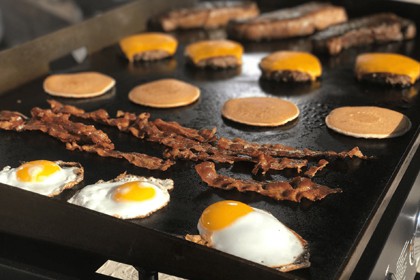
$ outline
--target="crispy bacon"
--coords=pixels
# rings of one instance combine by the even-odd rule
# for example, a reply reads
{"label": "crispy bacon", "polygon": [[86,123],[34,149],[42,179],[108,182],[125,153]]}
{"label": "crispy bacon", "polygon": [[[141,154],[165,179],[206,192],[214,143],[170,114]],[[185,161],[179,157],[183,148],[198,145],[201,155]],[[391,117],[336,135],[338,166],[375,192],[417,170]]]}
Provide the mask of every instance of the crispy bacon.
{"label": "crispy bacon", "polygon": [[77,150],[91,153],[95,153],[103,157],[123,158],[132,164],[139,167],[150,169],[158,169],[164,171],[175,163],[169,159],[165,161],[159,158],[139,153],[127,153],[114,150],[114,145],[106,133],[95,128],[94,126],[81,123],[72,122],[69,118],[70,115],[66,113],[54,113],[50,110],[46,110],[38,108],[33,108],[31,112],[32,118],[30,119],[21,114],[16,112],[4,111],[0,111],[0,128],[5,129],[19,131],[40,131],[46,133],[62,142],[66,143],[66,148],[70,150]]}
{"label": "crispy bacon", "polygon": [[227,190],[235,189],[241,192],[245,192],[249,191],[256,192],[262,195],[278,200],[287,200],[295,202],[300,202],[304,198],[313,201],[320,200],[330,194],[343,192],[338,188],[334,189],[315,183],[311,179],[302,177],[296,177],[289,181],[260,182],[252,180],[242,180],[218,174],[215,169],[214,163],[210,162],[204,162],[194,166],[197,172],[203,181],[212,187]]}
{"label": "crispy bacon", "polygon": [[[89,119],[109,125],[118,127],[118,129],[123,131],[129,128],[138,118],[135,114],[121,111],[119,111],[116,118],[110,118],[108,113],[103,109],[101,109],[88,113],[74,106],[64,105],[54,100],[49,100],[50,108],[56,113],[66,113],[85,119]],[[214,140],[216,131],[216,128],[210,129],[197,130],[181,126],[178,122],[168,122],[161,119],[157,119],[152,122],[159,130],[165,133],[173,134],[183,136],[188,139],[196,140],[200,142],[208,142]]]}
{"label": "crispy bacon", "polygon": [[330,151],[315,151],[308,149],[298,149],[280,144],[261,144],[249,142],[239,138],[231,139],[223,138],[217,139],[215,129],[209,129],[197,130],[184,127],[175,122],[167,122],[160,119],[153,121],[149,120],[151,114],[143,113],[137,116],[131,113],[119,111],[116,119],[110,118],[107,112],[103,110],[98,110],[93,112],[87,113],[75,107],[62,104],[56,101],[49,101],[54,111],[70,113],[82,118],[89,119],[113,126],[117,127],[122,131],[129,131],[136,137],[165,145],[170,149],[165,152],[165,156],[172,159],[205,160],[211,160],[216,162],[231,163],[241,161],[247,161],[257,163],[252,171],[255,175],[260,169],[263,175],[270,170],[282,170],[288,168],[296,169],[300,173],[302,168],[306,166],[308,162],[305,158],[317,158],[321,157],[336,158],[357,157],[365,159],[366,158],[357,146],[349,151],[338,152]]}
{"label": "crispy bacon", "polygon": [[18,131],[22,130],[26,122],[27,118],[27,117],[22,114],[18,112],[10,111],[0,111],[0,129],[7,130],[11,130]]}
{"label": "crispy bacon", "polygon": [[111,150],[114,149],[114,145],[106,133],[101,130],[96,129],[93,125],[87,125],[80,123],[73,122],[69,120],[70,115],[66,114],[55,114],[50,110],[46,110],[35,107],[31,111],[32,117],[25,126],[24,130],[39,130],[61,140],[63,142],[74,142],[89,143],[102,148]]}
{"label": "crispy bacon", "polygon": [[123,152],[115,150],[108,150],[98,147],[90,145],[81,145],[81,146],[76,143],[66,143],[66,148],[70,150],[76,150],[83,151],[91,153],[95,153],[102,157],[122,158],[126,160],[130,163],[138,167],[154,170],[158,169],[164,171],[174,164],[174,162],[167,160],[165,161],[159,158],[140,153],[132,152]]}
{"label": "crispy bacon", "polygon": [[118,117],[114,119],[111,118],[106,110],[102,109],[97,110],[89,113],[87,113],[83,110],[71,105],[64,105],[58,101],[52,100],[48,100],[52,111],[57,114],[61,113],[63,114],[67,114],[78,117],[83,119],[92,120],[104,124],[117,127],[119,130],[123,131],[127,129],[131,124],[131,123],[137,119],[137,115],[130,113],[124,113],[118,112]]}
{"label": "crispy bacon", "polygon": [[180,123],[174,122],[167,122],[161,119],[157,119],[153,122],[156,127],[162,131],[176,134],[177,135],[183,136],[189,139],[192,139],[201,142],[207,142],[211,141],[215,139],[216,128],[210,129],[211,130],[205,129],[204,129],[200,131],[193,129],[184,127],[179,124]]}
{"label": "crispy bacon", "polygon": [[216,162],[233,164],[231,163],[242,161],[254,162],[256,164],[252,172],[256,175],[260,169],[264,175],[268,170],[283,170],[287,168],[296,169],[299,173],[302,167],[306,166],[308,161],[304,159],[274,158],[269,155],[258,152],[245,150],[243,151],[234,151],[226,149],[221,149],[212,143],[217,141],[216,132],[216,128],[197,130],[184,127],[175,122],[167,122],[161,119],[150,121],[150,114],[144,113],[137,116],[131,113],[119,111],[116,118],[110,118],[106,111],[101,109],[88,113],[73,106],[65,105],[53,100],[48,101],[53,111],[57,113],[68,113],[80,118],[93,120],[101,123],[117,127],[121,131],[127,131],[136,137],[150,141],[162,144],[169,148],[165,151],[164,156],[171,159],[183,159],[197,161],[211,160]]}
{"label": "crispy bacon", "polygon": [[[253,191],[277,200],[287,200],[299,202],[304,198],[314,201],[321,199],[330,194],[341,192],[341,189],[331,189],[325,186],[314,183],[311,179],[303,177],[295,177],[289,181],[261,182],[250,180],[241,180],[217,174],[214,163],[208,161],[233,164],[242,161],[254,163],[253,174],[260,172],[264,174],[270,170],[296,169],[297,173],[301,173],[302,168],[308,166],[308,159],[312,161],[317,158],[321,158],[316,165],[309,167],[304,175],[311,178],[329,163],[323,158],[350,158],[355,157],[366,159],[358,147],[348,151],[339,152],[329,151],[316,151],[308,149],[298,149],[280,144],[261,144],[249,142],[240,138],[230,139],[217,137],[215,128],[198,130],[185,127],[176,122],[170,122],[160,119],[150,120],[150,113],[135,114],[128,112],[118,111],[114,119],[104,109],[88,112],[73,106],[65,105],[50,99],[51,110],[33,108],[31,112],[32,118],[28,118],[18,112],[0,111],[0,129],[21,131],[26,130],[37,130],[48,134],[66,143],[66,149],[95,153],[103,157],[123,158],[132,164],[143,168],[165,170],[174,164],[176,159],[204,161],[196,166],[196,170],[204,182],[213,187],[224,189],[235,189],[242,192],[247,191]],[[135,152],[123,152],[115,150],[114,145],[105,132],[97,129],[93,126],[71,121],[70,116],[99,123],[118,128],[120,131],[130,133],[139,139],[164,145],[166,149],[163,154],[167,160]]]}
{"label": "crispy bacon", "polygon": [[312,166],[303,174],[311,178],[315,176],[317,172],[323,169],[329,162],[327,160],[323,159],[321,159],[316,166]]}
{"label": "crispy bacon", "polygon": [[270,170],[279,170],[277,171],[283,170],[287,168],[292,168],[297,169],[298,174],[299,173],[301,172],[301,168],[306,166],[308,162],[307,160],[297,159],[292,159],[284,157],[282,158],[275,158],[270,156],[262,153],[258,155],[258,160],[252,171],[253,175],[257,174],[259,169],[261,169],[263,174]]}
{"label": "crispy bacon", "polygon": [[291,147],[280,144],[261,144],[248,142],[240,138],[236,138],[232,140],[225,138],[220,138],[218,141],[218,148],[237,152],[241,151],[250,155],[254,155],[262,153],[267,155],[281,157],[303,158],[308,157],[312,158],[315,157],[335,157],[342,158],[351,157],[356,157],[365,159],[366,157],[362,153],[358,147],[356,147],[349,151],[344,151],[339,153],[332,151],[315,151],[308,149],[303,149],[301,150]]}

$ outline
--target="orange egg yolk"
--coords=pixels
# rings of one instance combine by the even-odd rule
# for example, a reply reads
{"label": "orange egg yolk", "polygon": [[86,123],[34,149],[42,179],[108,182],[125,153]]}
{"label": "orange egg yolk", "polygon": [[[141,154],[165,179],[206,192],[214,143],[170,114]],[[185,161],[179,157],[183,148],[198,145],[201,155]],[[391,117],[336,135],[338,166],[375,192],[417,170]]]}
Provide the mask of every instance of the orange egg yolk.
{"label": "orange egg yolk", "polygon": [[37,160],[22,164],[17,170],[16,173],[17,179],[23,182],[41,182],[53,174],[61,170],[60,166],[55,163],[51,161],[45,160]]}
{"label": "orange egg yolk", "polygon": [[244,216],[249,213],[253,211],[252,207],[237,201],[227,200],[215,203],[206,208],[203,212],[200,218],[199,222],[201,226],[205,229],[209,231],[214,231],[222,229],[230,225],[239,218]]}
{"label": "orange egg yolk", "polygon": [[314,80],[322,74],[322,67],[320,62],[317,57],[309,53],[304,52],[290,51],[279,51],[269,55],[262,60],[259,66],[266,71],[297,71],[301,72],[306,73],[311,77],[311,80]]}
{"label": "orange egg yolk", "polygon": [[155,189],[142,182],[138,181],[134,181],[132,182],[128,182],[123,184],[116,188],[113,194],[113,199],[118,202],[136,202],[148,200],[154,197],[156,193]]}
{"label": "orange egg yolk", "polygon": [[367,53],[358,56],[356,60],[356,72],[365,73],[392,73],[401,75],[405,75],[409,77],[413,85],[420,76],[420,63],[415,60],[405,56],[397,54],[387,53]]}
{"label": "orange egg yolk", "polygon": [[169,55],[173,55],[176,51],[178,43],[176,39],[169,35],[161,33],[152,33],[146,33],[130,36],[125,38],[120,41],[120,45],[121,49],[128,59],[129,61],[133,61],[136,54],[148,51],[154,51],[158,50],[167,52]]}
{"label": "orange egg yolk", "polygon": [[190,57],[194,62],[194,63],[198,63],[203,60],[216,57],[233,56],[237,58],[240,63],[242,61],[243,47],[238,43],[232,41],[226,40],[209,40],[207,41],[202,41],[191,44],[186,48],[186,55]]}

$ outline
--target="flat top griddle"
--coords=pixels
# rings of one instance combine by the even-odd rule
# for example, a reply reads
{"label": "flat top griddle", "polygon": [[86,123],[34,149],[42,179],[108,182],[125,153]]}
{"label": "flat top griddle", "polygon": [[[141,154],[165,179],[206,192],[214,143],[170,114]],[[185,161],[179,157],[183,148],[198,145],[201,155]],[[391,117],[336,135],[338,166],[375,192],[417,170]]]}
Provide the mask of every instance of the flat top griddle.
{"label": "flat top griddle", "polygon": [[[262,57],[274,50],[289,49],[311,50],[307,39],[289,40],[280,42],[244,43],[245,49],[242,68],[219,71],[198,70],[186,65],[183,53],[186,42],[192,40],[194,34],[178,33],[181,43],[174,58],[152,63],[130,65],[122,56],[117,45],[111,45],[91,55],[81,64],[74,66],[57,63],[52,73],[66,73],[84,71],[98,71],[114,77],[117,81],[115,89],[100,97],[81,100],[53,98],[65,104],[75,105],[86,110],[105,109],[114,115],[118,109],[133,112],[151,112],[151,119],[160,118],[198,129],[216,127],[220,136],[232,138],[237,137],[260,143],[280,143],[300,148],[342,151],[358,146],[364,154],[375,156],[373,160],[335,160],[314,178],[315,182],[342,189],[344,193],[331,195],[322,201],[297,203],[277,201],[256,194],[212,189],[204,184],[194,170],[194,162],[180,160],[166,172],[152,171],[135,167],[122,160],[100,157],[94,154],[67,151],[62,143],[46,135],[36,132],[12,132],[0,131],[0,166],[18,166],[20,162],[43,158],[48,159],[80,162],[85,168],[85,180],[77,189],[67,191],[55,198],[54,206],[69,214],[69,219],[78,219],[80,213],[69,207],[65,201],[85,185],[93,183],[101,179],[108,180],[125,171],[139,175],[174,179],[175,185],[169,205],[148,218],[123,221],[112,218],[107,219],[104,228],[124,239],[131,236],[117,229],[126,223],[151,229],[158,235],[183,236],[187,234],[197,234],[196,224],[203,209],[213,202],[225,199],[239,200],[255,207],[267,210],[309,242],[311,267],[284,275],[296,276],[306,279],[334,279],[340,277],[382,203],[392,195],[395,181],[410,151],[416,144],[419,132],[420,112],[419,84],[407,89],[388,88],[359,83],[354,79],[353,68],[356,55],[368,51],[398,52],[420,60],[420,40],[388,44],[348,50],[335,57],[319,56],[323,66],[323,76],[317,83],[297,85],[271,83],[260,79],[260,72],[257,65]],[[324,118],[334,107],[345,106],[368,105],[385,107],[403,113],[409,117],[413,125],[410,131],[402,137],[384,140],[365,140],[340,135],[325,127]],[[247,96],[276,96],[296,103],[302,113],[297,120],[277,128],[256,128],[237,124],[222,118],[220,112],[223,103],[230,98]],[[154,109],[131,104],[126,95],[134,86],[159,79],[169,77],[179,79],[198,86],[201,90],[201,98],[192,105],[174,109]],[[31,108],[37,106],[48,109],[47,99],[52,99],[42,89],[43,76],[1,95],[0,110],[16,110],[28,115]],[[118,150],[141,152],[160,157],[164,147],[139,140],[105,126],[95,125],[110,135]],[[233,166],[216,164],[221,173],[239,178],[251,178],[251,164],[239,163]],[[20,207],[34,206],[37,200],[44,205],[47,200],[23,191],[16,194],[24,199]],[[287,171],[252,178],[259,180],[290,178],[293,174]],[[87,210],[82,213],[91,219],[103,215]],[[103,240],[92,235],[91,242],[106,246]],[[104,249],[103,254],[113,256],[112,249]],[[47,226],[46,222],[39,216],[39,226]],[[187,245],[188,250],[197,250],[197,247]],[[2,186],[0,191],[11,190]],[[87,236],[93,232],[88,229]]]}

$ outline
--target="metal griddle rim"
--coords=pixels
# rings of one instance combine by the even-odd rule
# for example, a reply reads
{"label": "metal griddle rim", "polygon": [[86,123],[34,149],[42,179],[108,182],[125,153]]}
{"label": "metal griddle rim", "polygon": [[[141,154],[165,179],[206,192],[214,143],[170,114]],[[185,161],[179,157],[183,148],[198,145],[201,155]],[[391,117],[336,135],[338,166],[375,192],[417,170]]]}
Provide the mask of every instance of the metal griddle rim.
{"label": "metal griddle rim", "polygon": [[[162,258],[161,253],[151,249],[146,250],[150,258],[144,258],[140,253],[131,250],[149,245],[140,243],[137,236],[134,242],[113,251],[102,252],[102,248],[94,247],[88,240],[82,239],[76,242],[68,232],[64,232],[60,229],[50,232],[50,228],[36,228],[36,224],[28,225],[25,219],[19,220],[5,213],[0,214],[0,231],[69,246],[98,253],[109,253],[108,257],[148,268],[155,269],[159,266],[159,271],[183,277],[206,279],[215,279],[219,274],[212,274],[209,269],[209,274],[203,277],[202,268],[211,267],[209,261],[221,264],[223,268],[229,263],[239,268],[225,272],[235,279],[235,273],[240,273],[242,279],[252,279],[256,274],[264,275],[264,279],[297,279],[292,275],[279,273],[261,266],[218,252],[192,244],[183,240],[122,221],[116,221],[112,218],[70,205],[63,204],[53,200],[19,190],[0,184],[1,188],[8,195],[0,196],[0,204],[16,206],[23,200],[29,200],[39,207],[56,210],[46,216],[40,212],[35,211],[25,214],[19,217],[29,217],[34,215],[36,219],[46,219],[59,221],[65,219],[68,211],[77,213],[76,217],[87,220],[85,225],[79,221],[67,225],[76,228],[81,225],[89,226],[96,225],[99,229],[103,223],[105,231],[107,222],[118,223],[131,234],[141,234],[159,242],[175,247],[175,252],[181,252],[174,256]],[[83,47],[87,49],[89,53],[93,53],[116,42],[123,36],[144,30],[147,17],[171,6],[187,5],[195,1],[177,1],[173,3],[164,0],[150,1],[141,0],[116,9],[76,25],[58,31],[17,47],[0,53],[0,62],[4,71],[0,77],[0,94],[24,84],[49,72],[49,63],[66,55],[79,48]],[[355,240],[353,250],[347,261],[337,272],[339,279],[347,279],[351,274],[393,194],[419,145],[419,128],[416,132],[416,138],[408,147],[399,163],[398,172],[392,175],[392,182],[389,189],[380,203],[374,207],[376,211],[373,217],[361,232],[359,240]],[[196,262],[196,267],[191,267]]]}

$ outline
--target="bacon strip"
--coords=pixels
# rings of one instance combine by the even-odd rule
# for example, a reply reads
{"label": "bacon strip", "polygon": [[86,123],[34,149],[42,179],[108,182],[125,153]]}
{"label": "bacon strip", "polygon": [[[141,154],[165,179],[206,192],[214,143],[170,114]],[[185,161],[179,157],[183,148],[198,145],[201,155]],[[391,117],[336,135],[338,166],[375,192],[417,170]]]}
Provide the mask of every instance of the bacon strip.
{"label": "bacon strip", "polygon": [[[109,125],[118,127],[118,129],[123,131],[128,129],[138,118],[135,114],[119,111],[116,119],[110,118],[108,113],[105,110],[101,109],[88,113],[76,107],[68,105],[64,105],[54,100],[49,100],[50,108],[56,113],[66,113],[85,119],[89,119]],[[214,140],[216,131],[216,128],[210,129],[197,130],[181,126],[179,123],[173,122],[168,122],[161,119],[157,119],[152,122],[161,132],[183,136],[188,139],[195,140],[201,142],[208,142]]]}
{"label": "bacon strip", "polygon": [[23,115],[17,112],[4,111],[0,111],[0,129],[20,131],[41,131],[65,143],[67,149],[83,151],[91,153],[95,153],[103,157],[123,158],[132,164],[136,166],[153,170],[158,169],[164,171],[175,163],[169,159],[165,161],[159,158],[139,153],[127,153],[114,150],[114,145],[106,133],[97,129],[93,126],[80,123],[73,122],[69,120],[69,114],[60,113],[56,114],[49,110],[45,110],[38,108],[34,108],[31,112],[33,118],[29,119]]}
{"label": "bacon strip", "polygon": [[189,139],[192,139],[201,142],[207,142],[211,141],[215,139],[216,128],[214,128],[210,130],[205,129],[200,131],[198,131],[194,129],[184,127],[179,124],[175,122],[167,122],[161,119],[157,119],[153,122],[159,130],[166,132],[171,132],[177,135],[183,136]]}
{"label": "bacon strip", "polygon": [[114,145],[106,133],[101,130],[96,129],[93,125],[87,125],[80,123],[73,122],[69,120],[70,115],[66,114],[55,114],[50,110],[46,110],[35,107],[31,111],[32,118],[27,123],[24,128],[26,130],[38,130],[48,134],[58,139],[63,142],[74,142],[89,143],[102,148],[111,150],[115,149]]}
{"label": "bacon strip", "polygon": [[217,174],[214,163],[210,162],[204,162],[194,166],[197,172],[203,181],[212,187],[227,190],[235,189],[241,192],[245,192],[249,191],[256,192],[262,195],[278,200],[287,200],[295,202],[299,202],[304,198],[313,201],[320,200],[330,194],[343,192],[338,188],[334,189],[321,185],[315,183],[308,178],[300,177],[296,177],[289,181],[261,182],[250,180],[242,180],[222,175]]}
{"label": "bacon strip", "polygon": [[324,159],[321,159],[316,166],[312,166],[303,174],[311,178],[315,176],[317,172],[323,169],[329,162]]}
{"label": "bacon strip", "polygon": [[110,118],[108,113],[102,109],[88,113],[73,106],[65,105],[51,99],[49,102],[53,111],[57,113],[67,113],[84,119],[88,119],[108,125],[116,127],[121,131],[129,132],[134,136],[141,139],[162,144],[169,148],[165,151],[164,156],[173,160],[180,159],[199,161],[204,161],[209,160],[222,163],[231,163],[242,161],[254,162],[256,164],[252,172],[256,175],[260,169],[264,175],[268,170],[275,170],[280,171],[287,168],[296,169],[299,173],[304,166],[309,162],[305,159],[274,158],[269,155],[260,152],[236,151],[225,149],[221,149],[215,144],[217,140],[215,128],[198,130],[184,127],[175,122],[169,122],[159,119],[150,122],[150,113],[143,113],[137,116],[132,113],[119,111],[116,118]]}
{"label": "bacon strip", "polygon": [[[288,168],[296,169],[298,173],[309,164],[307,158],[311,160],[318,158],[348,158],[356,157],[367,159],[357,147],[344,152],[303,150],[279,144],[261,144],[249,142],[239,138],[231,139],[216,137],[216,128],[198,130],[184,127],[175,122],[169,122],[159,119],[151,121],[149,113],[134,114],[129,112],[118,111],[115,118],[110,117],[107,111],[102,109],[91,112],[50,100],[51,111],[33,107],[31,120],[17,112],[4,111],[0,112],[0,129],[13,130],[40,130],[66,143],[66,148],[70,150],[78,150],[97,154],[104,157],[122,158],[135,165],[143,168],[165,170],[174,164],[174,159],[183,159],[204,162],[196,166],[196,170],[204,182],[213,187],[224,189],[236,189],[241,192],[248,191],[253,191],[277,200],[287,200],[299,202],[304,198],[313,201],[321,199],[332,193],[340,193],[341,189],[331,189],[325,186],[314,183],[311,179],[303,177],[295,177],[289,181],[261,182],[250,180],[241,180],[217,174],[214,163],[208,161],[227,163],[231,164],[243,161],[254,163],[253,174],[260,172],[264,174],[270,170],[282,170]],[[138,138],[161,144],[167,147],[164,153],[166,160],[134,152],[129,153],[115,150],[114,145],[107,134],[91,125],[70,121],[70,116],[92,121],[118,128],[120,131],[129,133]],[[328,160],[320,159],[316,166],[310,166],[304,175],[311,178],[328,164]]]}
{"label": "bacon strip", "polygon": [[118,117],[114,119],[110,118],[110,117],[107,111],[103,109],[101,109],[88,113],[83,110],[71,105],[64,105],[58,101],[52,100],[48,100],[52,111],[57,114],[68,114],[80,118],[90,120],[104,124],[116,127],[120,130],[123,131],[127,130],[129,126],[131,126],[132,122],[136,121],[137,117],[135,114],[118,112]]}
{"label": "bacon strip", "polygon": [[288,168],[292,168],[297,169],[298,174],[299,173],[301,172],[301,168],[306,166],[308,162],[307,160],[297,159],[292,159],[284,157],[282,158],[274,158],[268,155],[264,154],[260,154],[258,157],[258,160],[252,172],[254,175],[257,174],[259,169],[261,169],[263,174],[270,170],[276,170],[280,171],[285,169]]}
{"label": "bacon strip", "polygon": [[83,145],[81,146],[76,143],[66,143],[66,148],[70,150],[76,150],[83,151],[91,153],[95,153],[102,157],[110,157],[124,159],[135,166],[152,170],[156,170],[156,169],[164,171],[166,170],[174,164],[174,162],[167,160],[165,161],[159,158],[140,153],[132,152],[123,152],[115,150],[108,150],[100,148],[95,146],[89,145]]}
{"label": "bacon strip", "polygon": [[26,122],[27,118],[27,117],[22,114],[18,112],[8,111],[0,111],[0,129],[7,130],[11,130],[18,131],[22,130]]}
{"label": "bacon strip", "polygon": [[[260,153],[267,155],[281,157],[303,158],[306,157],[339,157],[337,158],[356,157],[366,159],[367,157],[356,147],[348,151],[339,152],[331,151],[315,151],[308,149],[304,149],[300,150],[292,147],[280,144],[261,144],[249,142],[239,138],[236,138],[232,140],[221,137],[217,142],[217,147],[224,150],[228,150],[231,152],[239,152],[254,157],[258,157]],[[158,119],[154,121],[154,125],[158,128],[181,135],[183,136],[190,135],[189,139],[200,141],[202,135],[205,141],[215,140],[216,129],[204,130],[199,131],[183,127],[174,122],[168,122]],[[73,106],[65,105],[53,100],[48,100],[54,112],[65,112],[80,117],[97,121],[102,121],[103,123],[116,126],[111,120],[107,112],[101,109],[90,113],[85,113],[84,111]],[[124,115],[124,120],[128,119],[132,121],[136,119],[136,117],[133,113],[120,112],[118,113]],[[121,119],[111,119],[116,121]]]}
{"label": "bacon strip", "polygon": [[261,153],[272,156],[299,158],[310,157],[310,158],[317,157],[334,157],[338,158],[355,157],[366,159],[366,156],[364,156],[358,147],[356,147],[349,151],[344,151],[339,153],[332,151],[315,151],[308,149],[299,150],[292,147],[287,146],[280,144],[261,144],[248,142],[240,138],[236,138],[232,140],[225,138],[220,138],[218,141],[218,148],[238,152],[242,151],[244,153],[251,155],[259,154]]}

